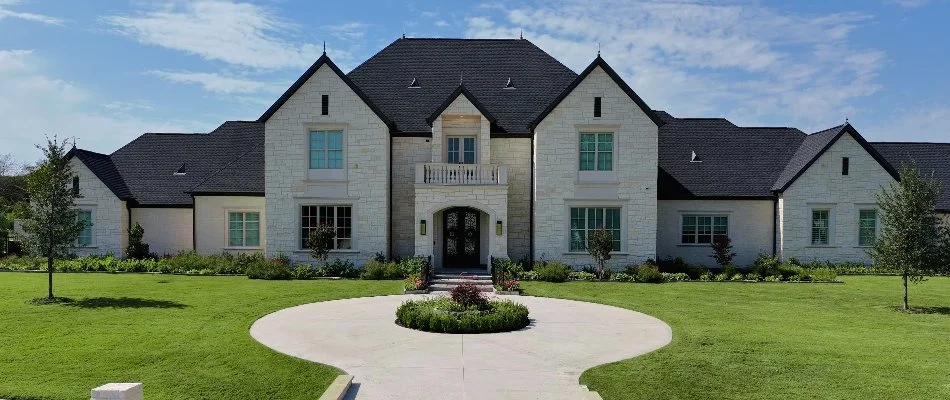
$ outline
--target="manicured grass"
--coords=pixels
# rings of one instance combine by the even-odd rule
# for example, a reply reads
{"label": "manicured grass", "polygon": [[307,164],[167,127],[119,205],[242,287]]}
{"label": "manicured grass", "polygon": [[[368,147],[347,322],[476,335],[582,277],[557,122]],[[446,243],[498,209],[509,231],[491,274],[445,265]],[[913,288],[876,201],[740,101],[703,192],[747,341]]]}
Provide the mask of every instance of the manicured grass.
{"label": "manicured grass", "polygon": [[919,399],[950,398],[950,278],[935,278],[911,288],[911,307],[931,307],[928,314],[911,314],[895,311],[901,296],[899,277],[842,277],[846,284],[801,284],[677,283],[663,285],[577,282],[559,284],[524,282],[526,294],[595,302],[636,310],[660,318],[673,327],[673,343],[648,355],[589,369],[580,380],[607,399]]}
{"label": "manicured grass", "polygon": [[0,273],[0,399],[88,399],[91,388],[110,382],[144,382],[146,399],[171,399],[233,398],[238,399],[316,399],[340,372],[335,368],[285,356],[261,345],[250,337],[249,328],[253,321],[267,313],[298,304],[334,299],[400,293],[403,282],[384,281],[253,281],[243,277],[198,277],[134,274],[56,274],[55,294],[77,300],[72,304],[30,305],[28,300],[46,294],[46,274]]}

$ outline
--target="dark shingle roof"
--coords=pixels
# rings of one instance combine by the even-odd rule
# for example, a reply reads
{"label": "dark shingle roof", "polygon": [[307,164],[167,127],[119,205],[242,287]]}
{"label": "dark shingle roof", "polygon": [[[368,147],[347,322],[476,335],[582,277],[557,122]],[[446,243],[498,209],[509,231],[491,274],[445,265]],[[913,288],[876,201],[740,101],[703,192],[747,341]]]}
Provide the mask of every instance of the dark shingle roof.
{"label": "dark shingle roof", "polygon": [[[389,119],[393,120],[397,132],[431,132],[426,120],[462,83],[496,119],[491,132],[529,133],[531,122],[577,77],[575,73],[529,41],[521,39],[398,39],[349,73],[349,77]],[[516,89],[504,89],[509,77]],[[417,80],[419,88],[408,88],[413,79]]]}
{"label": "dark shingle roof", "polygon": [[903,164],[914,164],[926,175],[932,175],[940,186],[936,208],[943,211],[950,212],[950,143],[922,143],[900,142],[876,142],[870,144],[894,167],[899,167]]}
{"label": "dark shingle roof", "polygon": [[[713,198],[761,198],[773,196],[771,186],[806,135],[797,129],[781,127],[765,128],[753,128],[739,127],[722,118],[675,118],[663,111],[655,111],[656,115],[666,123],[659,128],[659,162],[658,193],[659,199],[687,199],[700,197]],[[701,162],[691,162],[692,152],[696,153]]]}
{"label": "dark shingle roof", "polygon": [[124,200],[128,200],[133,198],[132,194],[109,155],[74,148],[67,154],[67,158],[74,156],[84,163],[96,176],[102,182],[120,199]]}
{"label": "dark shingle roof", "polygon": [[[208,134],[184,134],[146,133],[115,152],[110,157],[138,205],[188,206],[194,204],[190,192],[220,170],[234,166],[235,160],[253,152],[256,147],[263,153],[263,123],[230,121]],[[208,183],[217,191],[249,192],[256,188],[263,194],[263,156],[258,162],[246,166],[252,170],[242,179],[227,179],[222,176]],[[260,180],[255,183],[248,183],[259,173]],[[183,171],[184,175],[175,175],[176,171]],[[228,181],[233,182],[234,188],[229,186]]]}

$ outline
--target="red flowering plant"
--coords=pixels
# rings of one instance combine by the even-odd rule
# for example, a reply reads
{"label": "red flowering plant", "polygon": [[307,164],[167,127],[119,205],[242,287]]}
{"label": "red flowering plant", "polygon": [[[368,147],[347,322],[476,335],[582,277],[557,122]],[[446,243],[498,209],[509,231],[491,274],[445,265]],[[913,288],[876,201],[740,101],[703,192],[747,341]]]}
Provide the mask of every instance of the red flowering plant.
{"label": "red flowering plant", "polygon": [[451,299],[459,305],[466,309],[473,307],[480,310],[487,308],[488,304],[488,299],[473,282],[464,282],[453,288],[450,294]]}
{"label": "red flowering plant", "polygon": [[417,275],[411,275],[404,279],[404,288],[406,291],[421,290],[425,288],[424,281]]}
{"label": "red flowering plant", "polygon": [[507,279],[501,281],[500,286],[501,291],[516,291],[520,289],[520,281],[517,279]]}

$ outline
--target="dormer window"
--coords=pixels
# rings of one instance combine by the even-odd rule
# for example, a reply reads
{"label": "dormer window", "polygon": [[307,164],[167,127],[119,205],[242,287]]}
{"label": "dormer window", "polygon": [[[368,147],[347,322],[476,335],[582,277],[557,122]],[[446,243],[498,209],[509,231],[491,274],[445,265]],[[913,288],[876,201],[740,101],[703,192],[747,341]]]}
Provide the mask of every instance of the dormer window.
{"label": "dormer window", "polygon": [[513,83],[511,78],[509,77],[503,89],[515,89],[515,87]]}
{"label": "dormer window", "polygon": [[408,87],[408,88],[412,89],[421,88],[421,86],[415,77],[414,77]]}

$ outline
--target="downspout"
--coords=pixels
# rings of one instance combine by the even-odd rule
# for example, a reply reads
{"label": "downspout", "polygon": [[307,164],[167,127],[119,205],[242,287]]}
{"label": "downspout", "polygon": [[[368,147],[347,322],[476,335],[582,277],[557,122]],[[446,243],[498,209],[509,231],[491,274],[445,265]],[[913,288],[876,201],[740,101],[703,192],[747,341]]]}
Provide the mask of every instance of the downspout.
{"label": "downspout", "polygon": [[388,206],[387,241],[387,258],[392,258],[394,245],[393,240],[393,164],[393,148],[394,140],[391,132],[390,131],[389,166],[389,176],[388,199]]}
{"label": "downspout", "polygon": [[196,239],[196,210],[197,210],[195,197],[194,194],[191,194],[192,200],[192,250],[197,252]]}
{"label": "downspout", "polygon": [[529,258],[528,262],[533,264],[535,259],[535,254],[534,215],[535,187],[535,137],[533,131],[530,138],[530,184],[529,188],[530,192],[529,200]]}
{"label": "downspout", "polygon": [[773,257],[777,257],[777,248],[778,222],[778,202],[779,198],[777,193],[775,193],[775,197],[773,199],[773,220],[772,218],[773,226],[773,238],[772,249]]}

